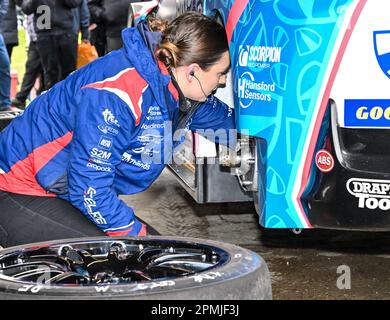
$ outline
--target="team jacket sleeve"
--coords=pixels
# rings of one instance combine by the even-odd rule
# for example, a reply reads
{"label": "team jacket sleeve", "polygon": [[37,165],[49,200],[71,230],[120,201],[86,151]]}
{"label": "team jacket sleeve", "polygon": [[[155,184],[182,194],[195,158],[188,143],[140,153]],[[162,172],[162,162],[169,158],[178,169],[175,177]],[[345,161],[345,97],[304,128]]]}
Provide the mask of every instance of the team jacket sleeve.
{"label": "team jacket sleeve", "polygon": [[198,108],[193,116],[190,120],[189,125],[189,129],[204,136],[208,139],[214,142],[226,145],[234,150],[236,142],[235,117],[234,109],[231,108],[214,96],[212,96]]}
{"label": "team jacket sleeve", "polygon": [[[144,225],[137,220],[132,209],[119,199],[113,188],[116,167],[120,164],[122,157],[128,146],[132,128],[134,128],[134,121],[129,111],[117,101],[103,93],[96,93],[96,89],[82,89],[83,91],[75,129],[73,133],[72,147],[68,175],[69,194],[70,202],[109,236],[132,235],[138,235]],[[92,99],[88,91],[94,91]]]}

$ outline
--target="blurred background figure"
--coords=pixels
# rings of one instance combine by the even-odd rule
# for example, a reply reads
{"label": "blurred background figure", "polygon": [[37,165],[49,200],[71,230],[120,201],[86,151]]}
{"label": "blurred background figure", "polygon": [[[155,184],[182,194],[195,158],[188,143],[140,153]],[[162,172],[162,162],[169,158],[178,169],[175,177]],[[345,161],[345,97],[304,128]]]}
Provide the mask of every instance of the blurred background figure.
{"label": "blurred background figure", "polygon": [[16,6],[21,4],[22,0],[8,0],[8,9],[6,13],[0,20],[0,32],[2,33],[7,50],[10,61],[11,60],[13,48],[18,45],[18,27],[16,10]]}
{"label": "blurred background figure", "polygon": [[[88,3],[91,16],[91,22],[99,27],[104,27],[106,48],[106,53],[119,49],[123,46],[121,35],[122,30],[127,27],[130,3],[135,2],[135,0],[89,0]],[[92,42],[98,50],[99,56],[102,51],[102,47],[98,45],[103,43],[100,37],[102,37],[103,29],[99,29],[93,35],[98,37],[99,44],[93,43],[95,39]]]}
{"label": "blurred background figure", "polygon": [[[0,30],[0,111],[10,110],[10,65],[9,54],[8,56],[6,45],[3,38],[2,32]],[[4,21],[4,17],[5,17],[8,10],[8,6],[9,4],[8,0],[0,0],[0,21]]]}
{"label": "blurred background figure", "polygon": [[90,34],[89,30],[90,22],[90,14],[88,6],[87,0],[82,0],[80,5],[76,8],[72,9],[73,10],[74,20],[74,28],[73,30],[78,37],[79,32],[81,32],[81,36],[82,42],[87,43],[89,43]]}
{"label": "blurred background figure", "polygon": [[37,91],[37,94],[40,94],[43,89],[43,70],[39,53],[37,46],[37,36],[34,27],[34,15],[28,15],[26,21],[26,26],[29,42],[27,57],[27,61],[25,67],[25,72],[22,83],[20,91],[16,95],[15,99],[11,101],[12,106],[22,109],[25,109],[26,101],[34,85],[39,78],[40,80],[40,85]]}
{"label": "blurred background figure", "polygon": [[89,26],[90,34],[90,41],[92,45],[94,45],[100,57],[105,55],[106,51],[106,34],[104,22],[101,14],[103,11],[102,4],[102,0],[88,0],[88,6],[90,14],[90,28]]}
{"label": "blurred background figure", "polygon": [[[34,26],[37,37],[37,45],[44,73],[44,89],[47,90],[60,81],[66,78],[72,72],[76,70],[77,60],[77,54],[78,38],[74,31],[74,8],[79,8],[83,0],[63,0],[59,1],[47,0],[23,0],[21,6],[24,13],[28,15],[34,14]],[[41,6],[51,9],[48,16],[50,20],[50,27],[37,23],[42,15],[46,13],[37,13],[37,8]]]}

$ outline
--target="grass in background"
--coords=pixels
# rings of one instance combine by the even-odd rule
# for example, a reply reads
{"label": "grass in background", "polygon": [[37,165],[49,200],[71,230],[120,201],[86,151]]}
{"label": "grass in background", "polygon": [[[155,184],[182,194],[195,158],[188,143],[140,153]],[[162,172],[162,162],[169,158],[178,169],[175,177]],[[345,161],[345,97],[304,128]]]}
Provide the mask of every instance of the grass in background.
{"label": "grass in background", "polygon": [[18,31],[19,41],[19,45],[13,49],[11,64],[11,70],[16,70],[18,73],[19,85],[19,89],[25,72],[25,64],[27,59],[27,55],[26,38],[26,34],[24,29],[19,29]]}

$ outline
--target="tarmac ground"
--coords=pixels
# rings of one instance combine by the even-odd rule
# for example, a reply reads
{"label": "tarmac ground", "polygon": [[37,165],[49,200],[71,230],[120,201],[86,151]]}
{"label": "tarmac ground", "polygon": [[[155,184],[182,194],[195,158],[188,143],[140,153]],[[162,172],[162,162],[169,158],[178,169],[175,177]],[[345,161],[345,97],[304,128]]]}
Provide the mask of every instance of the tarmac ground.
{"label": "tarmac ground", "polygon": [[305,231],[298,236],[287,230],[267,230],[259,226],[258,218],[252,203],[236,203],[199,205],[193,200],[169,171],[165,169],[163,173],[149,189],[140,194],[120,197],[129,205],[133,207],[137,215],[155,228],[163,235],[171,235],[209,239],[231,243],[253,250],[264,258],[272,275],[273,299],[390,299],[390,232],[353,232],[315,229]]}

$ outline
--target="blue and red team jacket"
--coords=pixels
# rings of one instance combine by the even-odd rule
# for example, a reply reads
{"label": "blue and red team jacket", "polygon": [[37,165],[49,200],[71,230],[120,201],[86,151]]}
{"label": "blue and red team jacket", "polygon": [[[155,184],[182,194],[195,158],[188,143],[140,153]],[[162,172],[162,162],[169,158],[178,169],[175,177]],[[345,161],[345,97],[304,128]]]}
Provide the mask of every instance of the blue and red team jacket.
{"label": "blue and red team jacket", "polygon": [[[138,235],[143,225],[136,219],[133,210],[118,198],[119,194],[134,194],[147,189],[161,173],[172,154],[172,143],[179,116],[178,94],[165,67],[156,61],[152,54],[159,40],[159,34],[146,31],[144,26],[125,29],[122,33],[124,47],[93,62],[72,74],[33,101],[21,116],[15,118],[9,126],[0,133],[0,190],[18,194],[57,197],[67,200],[106,233],[111,236]],[[216,98],[212,96],[196,110],[186,123],[186,129],[231,129],[235,127],[233,110]]]}

